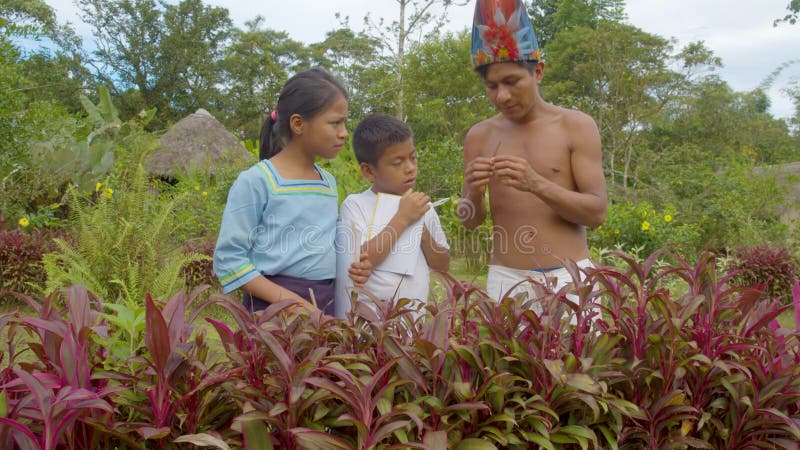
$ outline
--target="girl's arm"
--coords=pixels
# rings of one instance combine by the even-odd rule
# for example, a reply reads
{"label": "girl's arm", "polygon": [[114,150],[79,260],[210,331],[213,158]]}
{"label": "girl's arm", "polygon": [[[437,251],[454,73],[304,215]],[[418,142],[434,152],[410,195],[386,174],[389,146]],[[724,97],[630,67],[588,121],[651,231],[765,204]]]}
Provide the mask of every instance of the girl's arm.
{"label": "girl's arm", "polygon": [[246,283],[241,287],[244,291],[269,303],[275,303],[281,301],[290,299],[302,306],[312,311],[319,310],[316,306],[307,301],[293,292],[286,289],[262,276],[259,276]]}

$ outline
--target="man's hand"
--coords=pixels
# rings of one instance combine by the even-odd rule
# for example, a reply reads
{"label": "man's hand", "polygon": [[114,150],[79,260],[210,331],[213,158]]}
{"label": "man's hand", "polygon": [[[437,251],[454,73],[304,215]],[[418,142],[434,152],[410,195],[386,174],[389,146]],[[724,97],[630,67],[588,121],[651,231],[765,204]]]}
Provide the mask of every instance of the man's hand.
{"label": "man's hand", "polygon": [[366,252],[362,252],[360,255],[360,260],[352,263],[348,270],[348,275],[353,282],[355,287],[362,287],[367,281],[371,275],[373,268]]}
{"label": "man's hand", "polygon": [[494,158],[494,174],[502,184],[524,192],[536,193],[538,183],[544,178],[534,170],[526,159],[517,156],[507,155],[501,155]]}
{"label": "man's hand", "polygon": [[404,193],[400,200],[398,211],[396,214],[397,218],[406,226],[416,222],[418,220],[430,209],[430,197],[422,192],[414,192],[411,188],[408,191]]}
{"label": "man's hand", "polygon": [[468,197],[482,197],[485,192],[493,173],[493,158],[479,156],[470,161],[465,171],[464,182],[465,186],[469,192],[463,194]]}

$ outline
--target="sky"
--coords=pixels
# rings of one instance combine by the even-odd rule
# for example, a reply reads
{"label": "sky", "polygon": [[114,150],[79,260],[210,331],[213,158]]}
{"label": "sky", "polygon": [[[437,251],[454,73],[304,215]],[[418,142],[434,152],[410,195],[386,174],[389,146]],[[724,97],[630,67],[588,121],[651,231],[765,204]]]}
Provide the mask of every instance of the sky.
{"label": "sky", "polygon": [[[722,60],[724,67],[717,72],[734,90],[744,92],[757,88],[777,67],[790,61],[796,61],[778,77],[768,93],[772,104],[770,111],[774,116],[786,118],[793,116],[794,108],[789,96],[780,91],[793,79],[800,78],[800,24],[794,25],[782,24],[773,28],[773,21],[787,13],[788,0],[626,0],[627,22],[647,32],[678,40],[678,48],[690,42],[701,40]],[[243,27],[245,22],[259,15],[265,17],[265,26],[272,29],[286,31],[292,39],[308,43],[323,41],[326,32],[338,28],[340,22],[335,15],[338,11],[342,17],[350,16],[349,25],[356,30],[363,30],[363,18],[366,12],[374,18],[384,18],[390,22],[399,14],[396,0],[203,0],[208,4],[227,8],[236,26]],[[73,0],[45,0],[56,12],[59,22],[69,21],[87,44],[91,41],[91,29],[81,23]],[[466,6],[453,6],[448,11],[446,30],[459,31],[471,26],[474,2],[470,0]]]}

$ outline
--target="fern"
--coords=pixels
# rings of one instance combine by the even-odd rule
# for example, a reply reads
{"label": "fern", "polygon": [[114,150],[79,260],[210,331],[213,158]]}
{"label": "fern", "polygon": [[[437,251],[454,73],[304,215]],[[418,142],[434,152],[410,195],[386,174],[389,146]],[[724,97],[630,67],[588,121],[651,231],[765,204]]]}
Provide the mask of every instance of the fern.
{"label": "fern", "polygon": [[44,265],[47,275],[46,292],[50,293],[62,287],[78,284],[83,285],[110,302],[140,303],[148,292],[156,298],[165,298],[183,287],[184,281],[181,276],[181,269],[187,264],[208,258],[202,254],[186,253],[181,250],[181,242],[173,242],[170,235],[173,225],[175,206],[186,198],[186,193],[160,198],[158,186],[149,180],[141,163],[128,173],[129,177],[114,188],[113,196],[96,195],[90,198],[72,189],[69,194],[70,220],[75,236],[73,247],[63,241],[57,242],[58,251],[44,256]]}

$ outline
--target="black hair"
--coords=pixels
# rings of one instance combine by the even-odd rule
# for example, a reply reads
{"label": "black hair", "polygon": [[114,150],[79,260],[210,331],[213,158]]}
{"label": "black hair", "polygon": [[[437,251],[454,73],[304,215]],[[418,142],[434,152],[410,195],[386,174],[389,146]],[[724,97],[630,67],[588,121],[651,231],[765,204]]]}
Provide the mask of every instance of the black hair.
{"label": "black hair", "polygon": [[[537,59],[532,61],[509,61],[527,69],[529,73],[533,74],[538,64]],[[487,75],[490,64],[484,64],[473,69],[485,80]]]}
{"label": "black hair", "polygon": [[298,73],[293,76],[285,83],[279,96],[276,108],[272,113],[268,115],[261,129],[259,155],[260,159],[267,159],[279,153],[291,137],[290,118],[296,113],[308,121],[327,108],[340,96],[348,98],[346,90],[340,80],[323,68],[313,68]]}
{"label": "black hair", "polygon": [[388,146],[407,141],[413,137],[413,132],[409,125],[393,116],[382,114],[376,114],[365,117],[358,125],[353,133],[352,144],[358,163],[368,163],[376,166],[378,161]]}

